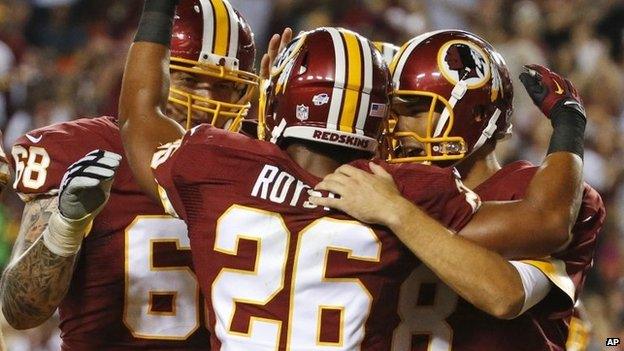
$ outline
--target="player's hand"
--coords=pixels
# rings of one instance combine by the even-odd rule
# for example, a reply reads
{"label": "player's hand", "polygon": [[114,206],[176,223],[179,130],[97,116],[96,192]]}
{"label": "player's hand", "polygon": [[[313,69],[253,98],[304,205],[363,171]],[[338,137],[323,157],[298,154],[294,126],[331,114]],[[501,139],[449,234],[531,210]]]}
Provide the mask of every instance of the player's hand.
{"label": "player's hand", "polygon": [[263,56],[261,61],[260,72],[260,79],[270,79],[270,69],[279,53],[283,50],[292,39],[293,33],[291,28],[286,27],[281,35],[275,33],[270,40],[268,45],[267,52]]}
{"label": "player's hand", "polygon": [[96,150],[91,152],[81,159],[69,167],[62,181],[59,196],[59,211],[66,218],[72,220],[81,220],[87,218],[94,218],[101,210],[108,200],[112,183],[116,171],[120,164],[122,157],[116,153],[100,150]]}
{"label": "player's hand", "polygon": [[363,222],[388,226],[394,218],[396,213],[395,205],[402,204],[405,200],[398,189],[391,175],[380,166],[371,162],[369,166],[373,174],[346,164],[341,166],[333,173],[327,176],[316,186],[314,190],[325,190],[341,197],[337,198],[311,196],[308,201],[315,205],[328,207],[342,211]]}
{"label": "player's hand", "polygon": [[3,140],[2,136],[2,132],[0,130],[0,194],[8,184],[10,177],[9,164],[5,153],[3,150],[2,142]]}
{"label": "player's hand", "polygon": [[527,92],[537,107],[543,112],[546,117],[551,118],[553,111],[559,108],[570,108],[579,111],[585,117],[585,112],[581,98],[576,88],[569,80],[562,77],[556,73],[541,65],[533,64],[524,66],[525,70],[519,77]]}

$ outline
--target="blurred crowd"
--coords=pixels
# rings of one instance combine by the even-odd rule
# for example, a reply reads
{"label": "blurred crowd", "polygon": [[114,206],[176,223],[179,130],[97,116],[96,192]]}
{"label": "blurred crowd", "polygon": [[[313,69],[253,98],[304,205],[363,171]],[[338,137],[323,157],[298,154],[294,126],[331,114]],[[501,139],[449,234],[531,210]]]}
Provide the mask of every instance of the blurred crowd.
{"label": "blurred crowd", "polygon": [[[271,34],[291,25],[296,32],[326,25],[341,26],[357,31],[374,40],[388,41],[400,45],[410,38],[425,31],[447,28],[467,29],[487,39],[503,54],[515,79],[514,136],[502,145],[501,156],[506,161],[522,158],[538,163],[545,153],[551,128],[523,91],[517,77],[525,63],[542,63],[570,78],[579,88],[584,99],[589,118],[585,159],[585,177],[602,195],[608,210],[607,222],[601,236],[593,270],[588,279],[583,297],[593,325],[592,350],[601,350],[607,337],[624,335],[624,133],[624,0],[352,0],[230,0],[249,21],[256,35],[258,50],[261,54]],[[0,126],[4,132],[7,147],[23,133],[36,128],[81,117],[115,115],[125,55],[136,25],[142,4],[142,0],[0,0]],[[29,332],[16,332],[4,326],[10,350],[58,350],[58,333],[53,319],[45,326]],[[0,203],[0,268],[6,264],[19,226],[22,205],[13,195],[7,194]]]}

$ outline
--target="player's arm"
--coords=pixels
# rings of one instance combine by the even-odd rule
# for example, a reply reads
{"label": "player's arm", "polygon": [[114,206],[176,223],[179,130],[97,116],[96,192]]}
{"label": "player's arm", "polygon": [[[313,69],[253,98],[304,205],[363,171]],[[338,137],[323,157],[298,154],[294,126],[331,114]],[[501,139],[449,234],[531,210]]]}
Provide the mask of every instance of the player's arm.
{"label": "player's arm", "polygon": [[158,146],[177,140],[183,136],[184,131],[176,122],[166,117],[164,113],[169,92],[169,45],[176,0],[146,0],[138,30],[128,55],[124,73],[119,105],[119,123],[126,156],[136,179],[143,190],[155,199],[159,198],[156,183],[150,166],[152,158]]}
{"label": "player's arm", "polygon": [[[457,235],[429,216],[418,207],[402,196],[390,175],[381,167],[371,163],[370,167],[374,175],[350,166],[342,166],[334,174],[327,176],[315,189],[331,191],[341,198],[327,198],[312,196],[309,201],[320,206],[328,206],[345,212],[361,221],[386,226],[426,265],[445,283],[463,298],[485,312],[498,318],[514,318],[541,300],[548,292],[550,288],[548,281],[539,271],[526,264],[516,262],[510,263],[499,254],[479,246]],[[531,285],[522,275],[536,277],[537,283]]]}
{"label": "player's arm", "polygon": [[582,197],[583,142],[586,119],[581,100],[572,83],[547,69],[537,65],[530,65],[520,77],[529,94],[535,103],[552,122],[553,128],[548,154],[540,168],[530,183],[523,200],[514,202],[484,203],[471,222],[460,231],[460,235],[480,245],[491,249],[508,257],[543,257],[559,250],[569,242],[572,229],[576,220]]}
{"label": "player's arm", "polygon": [[[18,236],[14,246],[11,260],[4,273],[0,285],[0,295],[3,314],[11,326],[17,329],[28,329],[40,325],[52,315],[68,288],[75,257],[55,257],[42,243],[39,239],[46,228],[51,214],[57,206],[56,196],[36,199],[26,203],[22,216],[22,220]],[[34,288],[38,286],[46,286],[46,290]]]}
{"label": "player's arm", "polygon": [[15,245],[10,263],[6,269],[0,282],[0,301],[4,315],[10,325],[17,329],[27,329],[35,327],[46,321],[54,312],[67,292],[70,284],[76,258],[84,236],[90,229],[92,221],[107,201],[111,182],[121,157],[117,155],[101,151],[95,151],[76,163],[70,166],[62,183],[59,196],[44,197],[28,202],[25,207],[18,239]]}

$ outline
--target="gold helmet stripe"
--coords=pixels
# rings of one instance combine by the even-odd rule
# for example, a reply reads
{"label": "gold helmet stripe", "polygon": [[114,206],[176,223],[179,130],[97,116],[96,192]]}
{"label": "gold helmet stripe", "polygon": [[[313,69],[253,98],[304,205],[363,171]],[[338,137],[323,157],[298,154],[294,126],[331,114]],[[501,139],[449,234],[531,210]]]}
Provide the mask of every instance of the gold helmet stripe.
{"label": "gold helmet stripe", "polygon": [[343,96],[346,79],[346,64],[345,45],[342,39],[341,33],[342,32],[335,28],[325,28],[330,34],[333,42],[335,62],[335,68],[334,87],[332,92],[331,101],[327,125],[327,128],[337,130],[338,125],[338,121],[342,111]]}
{"label": "gold helmet stripe", "polygon": [[347,83],[344,96],[344,101],[339,124],[340,131],[347,132],[354,132],[354,124],[356,113],[360,99],[363,81],[362,76],[363,65],[362,58],[362,50],[357,34],[350,32],[344,31],[341,33],[345,43],[346,51],[348,76],[347,77]]}
{"label": "gold helmet stripe", "polygon": [[214,24],[213,28],[214,33],[213,48],[212,52],[216,55],[223,56],[227,56],[228,52],[230,35],[231,30],[230,23],[231,19],[227,8],[223,0],[210,0],[211,3],[214,10]]}
{"label": "gold helmet stripe", "polygon": [[369,40],[360,36],[359,39],[362,50],[364,67],[364,77],[363,94],[361,94],[361,98],[356,126],[356,134],[363,134],[363,130],[370,110],[370,96],[373,86],[373,52]]}
{"label": "gold helmet stripe", "polygon": [[237,57],[238,51],[239,32],[238,25],[238,18],[232,6],[229,1],[225,0],[224,3],[226,5],[229,15],[229,22],[230,28],[229,32],[228,41],[229,47],[227,56],[233,57]]}

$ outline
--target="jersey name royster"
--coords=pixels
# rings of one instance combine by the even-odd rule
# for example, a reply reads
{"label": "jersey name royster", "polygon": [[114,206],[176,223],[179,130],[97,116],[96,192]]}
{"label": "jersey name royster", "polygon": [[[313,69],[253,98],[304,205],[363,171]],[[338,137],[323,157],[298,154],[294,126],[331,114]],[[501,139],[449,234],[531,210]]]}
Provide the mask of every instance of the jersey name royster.
{"label": "jersey name royster", "polygon": [[[419,267],[420,272],[413,273],[420,278],[410,287],[406,286],[406,299],[405,303],[415,305],[420,314],[416,314],[413,318],[426,317],[416,322],[425,327],[427,323],[440,326],[432,333],[416,333],[409,351],[471,351],[494,350],[523,351],[564,351],[568,331],[568,322],[573,310],[574,302],[580,294],[586,273],[591,266],[596,240],[605,216],[605,209],[599,194],[589,186],[585,185],[583,201],[577,222],[574,228],[572,241],[565,249],[544,260],[525,261],[540,269],[553,283],[552,290],[546,298],[522,315],[512,320],[500,320],[486,314],[459,297],[430,271],[425,267]],[[521,161],[507,165],[475,189],[483,201],[521,200],[537,168],[527,162]],[[432,310],[437,313],[426,312]]]}
{"label": "jersey name royster", "polygon": [[[307,190],[320,181],[295,164],[278,146],[202,125],[187,133],[182,142],[172,146],[176,151],[163,149],[158,155],[168,155],[167,160],[159,156],[153,166],[167,208],[173,208],[188,224],[194,262],[202,290],[208,297],[214,350],[354,350],[383,351],[392,350],[393,331],[404,322],[397,302],[401,284],[419,262],[396,238],[384,228],[367,226],[341,213],[313,206],[307,202]],[[472,217],[473,209],[456,185],[451,171],[416,164],[389,168],[404,194],[448,226],[459,229]],[[355,166],[364,168],[368,162],[355,162]]]}
{"label": "jersey name royster", "polygon": [[[148,349],[171,350],[209,350],[209,338],[204,324],[203,303],[193,271],[186,228],[183,222],[166,215],[159,206],[141,193],[132,176],[128,164],[124,161],[119,168],[112,188],[110,200],[102,212],[95,220],[93,228],[84,241],[68,293],[59,307],[61,322],[60,326],[64,350],[127,350]],[[33,131],[18,140],[12,150],[12,161],[16,171],[14,188],[25,201],[35,201],[39,198],[55,195],[67,167],[92,150],[101,149],[124,154],[116,121],[108,116],[60,124]]]}

